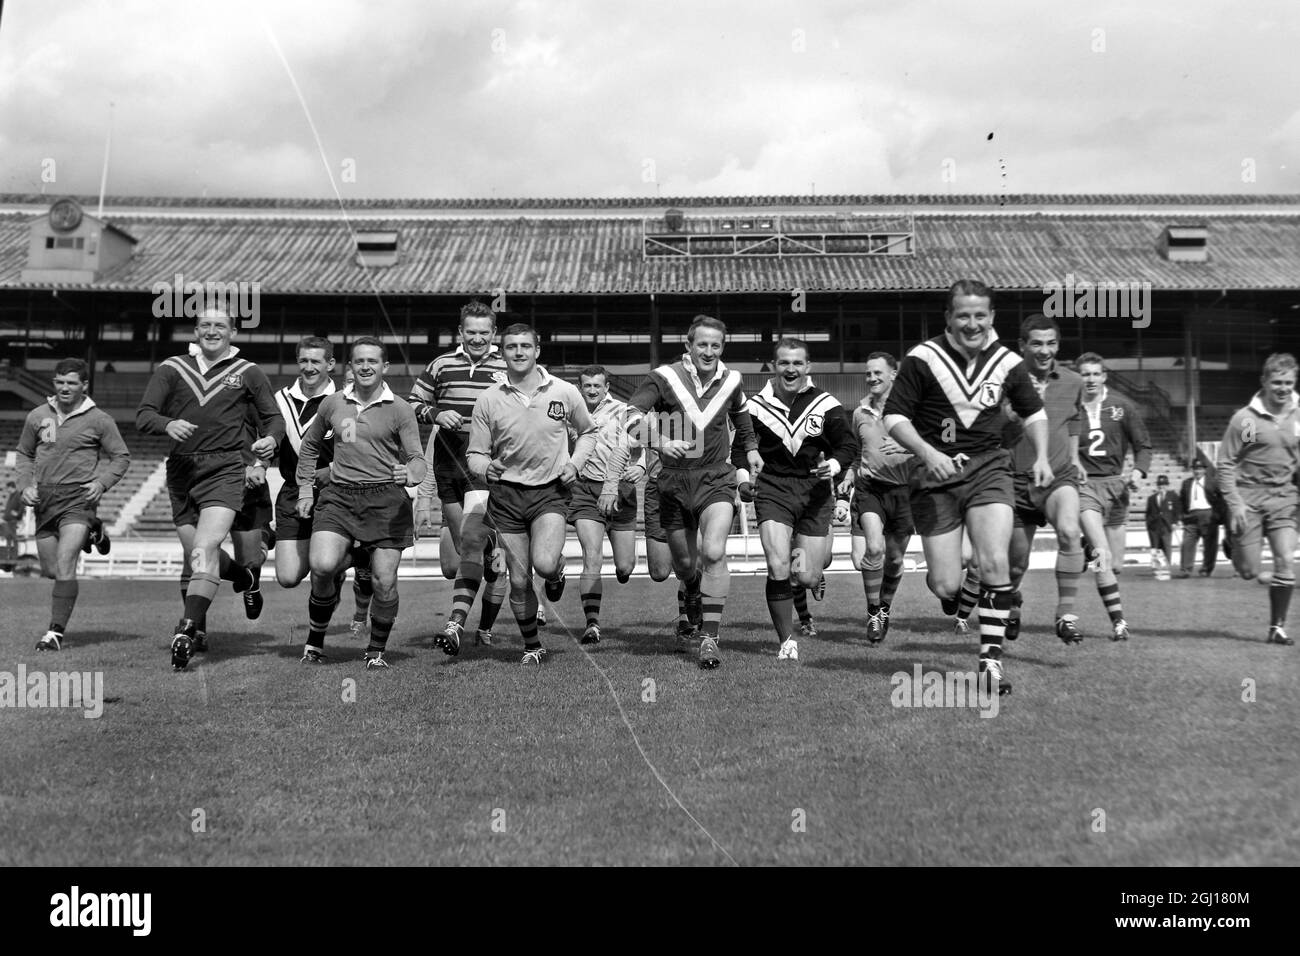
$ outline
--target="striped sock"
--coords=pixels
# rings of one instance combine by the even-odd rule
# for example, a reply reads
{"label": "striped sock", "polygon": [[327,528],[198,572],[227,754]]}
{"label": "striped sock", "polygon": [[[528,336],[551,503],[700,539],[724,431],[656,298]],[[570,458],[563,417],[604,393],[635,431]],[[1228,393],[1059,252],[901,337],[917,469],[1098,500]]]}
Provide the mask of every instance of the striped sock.
{"label": "striped sock", "polygon": [[808,608],[808,602],[807,589],[801,585],[793,585],[791,589],[794,609],[801,623],[808,623],[811,619],[811,615]]}
{"label": "striped sock", "polygon": [[580,594],[581,601],[585,617],[586,626],[598,625],[602,599],[602,587],[601,582],[598,577],[593,588]]}
{"label": "striped sock", "polygon": [[968,567],[958,601],[956,616],[963,620],[968,620],[974,608],[980,599],[982,589],[977,570]]}
{"label": "striped sock", "polygon": [[384,600],[377,596],[372,600],[370,623],[370,638],[367,651],[384,651],[396,619],[399,606],[399,597],[394,589],[391,600]]}
{"label": "striped sock", "polygon": [[1097,571],[1097,589],[1112,623],[1116,624],[1123,620],[1122,604],[1119,585],[1114,571]]}
{"label": "striped sock", "polygon": [[702,575],[701,586],[703,617],[701,628],[702,635],[716,640],[719,634],[721,618],[724,610],[730,587],[730,575],[725,563],[721,563]]}
{"label": "striped sock", "polygon": [[54,630],[62,634],[72,613],[76,603],[79,591],[79,582],[75,579],[70,580],[56,580],[53,585],[51,605],[52,609],[50,630]]}
{"label": "striped sock", "polygon": [[882,585],[880,598],[882,606],[891,606],[902,579],[902,561],[892,565],[887,561]]}
{"label": "striped sock", "polygon": [[309,629],[307,643],[311,647],[320,648],[324,647],[324,639],[330,620],[338,602],[337,592],[326,595],[318,595],[313,591],[309,594],[308,606]]}
{"label": "striped sock", "polygon": [[1014,592],[1011,585],[1007,584],[987,585],[982,589],[978,603],[979,609],[980,659],[1000,659],[1007,624],[1014,601]]}
{"label": "striped sock", "polygon": [[1079,581],[1086,564],[1083,550],[1076,545],[1076,551],[1058,551],[1055,571],[1058,590],[1058,603],[1055,616],[1058,620],[1067,616],[1073,617],[1079,586]]}
{"label": "striped sock", "polygon": [[1282,576],[1275,573],[1269,588],[1271,625],[1281,627],[1285,626],[1295,580],[1291,575]]}
{"label": "striped sock", "polygon": [[778,581],[768,577],[766,581],[766,599],[769,612],[781,643],[790,638],[792,630],[792,591],[789,577]]}
{"label": "striped sock", "polygon": [[536,615],[538,604],[535,592],[529,587],[523,599],[517,599],[512,591],[510,598],[511,608],[527,649],[534,649],[540,645]]}
{"label": "striped sock", "polygon": [[884,561],[883,556],[874,560],[864,556],[861,569],[864,592],[868,605],[869,614],[878,613],[882,600],[882,594],[884,578]]}
{"label": "striped sock", "polygon": [[690,625],[686,604],[686,586],[684,582],[679,581],[677,593],[678,615],[678,627],[679,631],[689,629]]}

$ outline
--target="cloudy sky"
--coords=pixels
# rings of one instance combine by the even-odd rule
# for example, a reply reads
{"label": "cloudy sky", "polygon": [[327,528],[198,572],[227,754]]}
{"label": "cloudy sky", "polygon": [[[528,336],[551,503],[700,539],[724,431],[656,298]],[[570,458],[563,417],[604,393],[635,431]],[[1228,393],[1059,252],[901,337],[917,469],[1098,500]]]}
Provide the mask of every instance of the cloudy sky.
{"label": "cloudy sky", "polygon": [[[111,116],[112,152],[108,192],[121,195],[330,197],[336,185],[344,197],[655,196],[839,193],[1159,192],[1300,193],[1300,12],[1294,2],[1002,0],[816,0],[804,3],[594,0],[491,2],[463,0],[7,0],[0,18],[0,192],[97,193]],[[324,161],[307,120],[309,113],[321,137]]]}

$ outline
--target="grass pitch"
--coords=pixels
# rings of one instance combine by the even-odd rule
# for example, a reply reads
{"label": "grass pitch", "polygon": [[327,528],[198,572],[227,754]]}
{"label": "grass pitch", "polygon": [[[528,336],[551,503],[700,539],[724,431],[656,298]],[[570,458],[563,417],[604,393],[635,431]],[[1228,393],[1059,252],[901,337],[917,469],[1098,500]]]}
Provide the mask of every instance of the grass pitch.
{"label": "grass pitch", "polygon": [[1158,583],[1142,575],[1121,579],[1133,640],[1114,645],[1090,579],[1080,593],[1085,643],[1067,648],[1052,636],[1053,575],[1033,572],[1026,581],[1026,627],[1006,657],[1014,691],[991,720],[971,708],[895,708],[892,674],[975,669],[976,640],[956,638],[918,574],[904,578],[887,643],[870,649],[863,640],[865,604],[857,576],[832,576],[825,603],[811,605],[821,635],[800,641],[801,663],[778,663],[760,576],[736,576],[724,621],[721,668],[707,673],[672,651],[676,585],[606,582],[602,644],[589,651],[576,643],[582,626],[576,574],[543,636],[552,654],[541,669],[521,668],[519,635],[506,607],[491,650],[466,646],[454,660],[432,646],[451,593],[447,582],[404,582],[389,671],[365,673],[346,625],[352,606],[347,591],[327,643],[328,665],[299,665],[307,592],[267,588],[263,618],[248,623],[236,598],[224,590],[208,619],[213,650],[180,675],[169,669],[167,644],[180,607],[174,583],[84,581],[65,651],[34,652],[48,615],[49,582],[3,582],[0,671],[102,671],[107,702],[99,719],[84,719],[81,709],[0,708],[0,865],[267,864],[1293,864],[1300,862],[1300,649],[1264,645],[1267,591],[1219,572],[1219,578]]}

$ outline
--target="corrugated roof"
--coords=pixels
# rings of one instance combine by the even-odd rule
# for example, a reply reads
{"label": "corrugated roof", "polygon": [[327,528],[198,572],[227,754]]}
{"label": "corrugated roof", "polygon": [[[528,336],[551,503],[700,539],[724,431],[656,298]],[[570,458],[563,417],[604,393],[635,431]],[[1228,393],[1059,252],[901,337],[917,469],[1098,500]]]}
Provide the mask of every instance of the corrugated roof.
{"label": "corrugated roof", "polygon": [[[93,284],[67,287],[142,292],[183,272],[187,281],[260,281],[262,294],[484,294],[499,290],[513,294],[632,294],[866,291],[932,291],[946,288],[956,276],[974,276],[1000,289],[1034,289],[1073,274],[1077,279],[1150,282],[1155,289],[1291,289],[1300,287],[1300,197],[1284,197],[1253,212],[1205,212],[1194,217],[1118,207],[1089,212],[991,209],[916,211],[914,256],[667,259],[642,257],[642,219],[636,215],[492,216],[367,217],[365,230],[391,229],[399,233],[398,265],[368,270],[358,266],[347,219],[336,215],[241,217],[139,213],[116,218],[140,241],[131,260]],[[22,282],[31,214],[0,213],[0,288],[52,288]],[[1162,257],[1160,237],[1167,225],[1207,224],[1209,260],[1203,263],[1169,262]]]}

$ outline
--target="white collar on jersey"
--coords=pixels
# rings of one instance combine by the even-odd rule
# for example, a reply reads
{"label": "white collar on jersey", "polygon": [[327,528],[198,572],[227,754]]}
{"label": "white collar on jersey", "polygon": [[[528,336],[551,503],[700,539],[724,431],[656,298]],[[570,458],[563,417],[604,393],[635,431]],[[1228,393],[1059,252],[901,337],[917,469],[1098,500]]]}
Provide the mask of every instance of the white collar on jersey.
{"label": "white collar on jersey", "polygon": [[[287,387],[287,394],[291,397],[304,402],[308,401],[309,397],[302,390],[300,378],[295,378],[292,384]],[[319,397],[333,394],[336,390],[336,385],[332,378],[327,377],[326,385],[323,391],[312,397]]]}
{"label": "white collar on jersey", "polygon": [[240,352],[239,348],[232,345],[223,357],[215,362],[208,362],[203,355],[201,347],[197,343],[193,342],[188,345],[188,354],[196,359],[199,369],[202,374],[206,374],[210,369],[221,362],[234,357]]}
{"label": "white collar on jersey", "polygon": [[[1275,418],[1274,414],[1268,411],[1263,399],[1263,391],[1259,390],[1252,398],[1248,406],[1252,411],[1270,418]],[[1282,410],[1281,415],[1285,415],[1295,410],[1300,403],[1300,393],[1293,391],[1291,394],[1290,404]]]}
{"label": "white collar on jersey", "polygon": [[[386,381],[376,396],[367,404],[362,408],[367,408],[375,404],[394,401],[395,397]],[[355,394],[354,384],[349,384],[344,389],[342,393],[345,400],[361,405],[359,398]]]}
{"label": "white collar on jersey", "polygon": [[714,375],[707,385],[703,384],[691,356],[687,353],[683,355],[682,362],[694,386],[697,396],[702,395],[707,388],[724,379],[729,370],[719,357]]}

